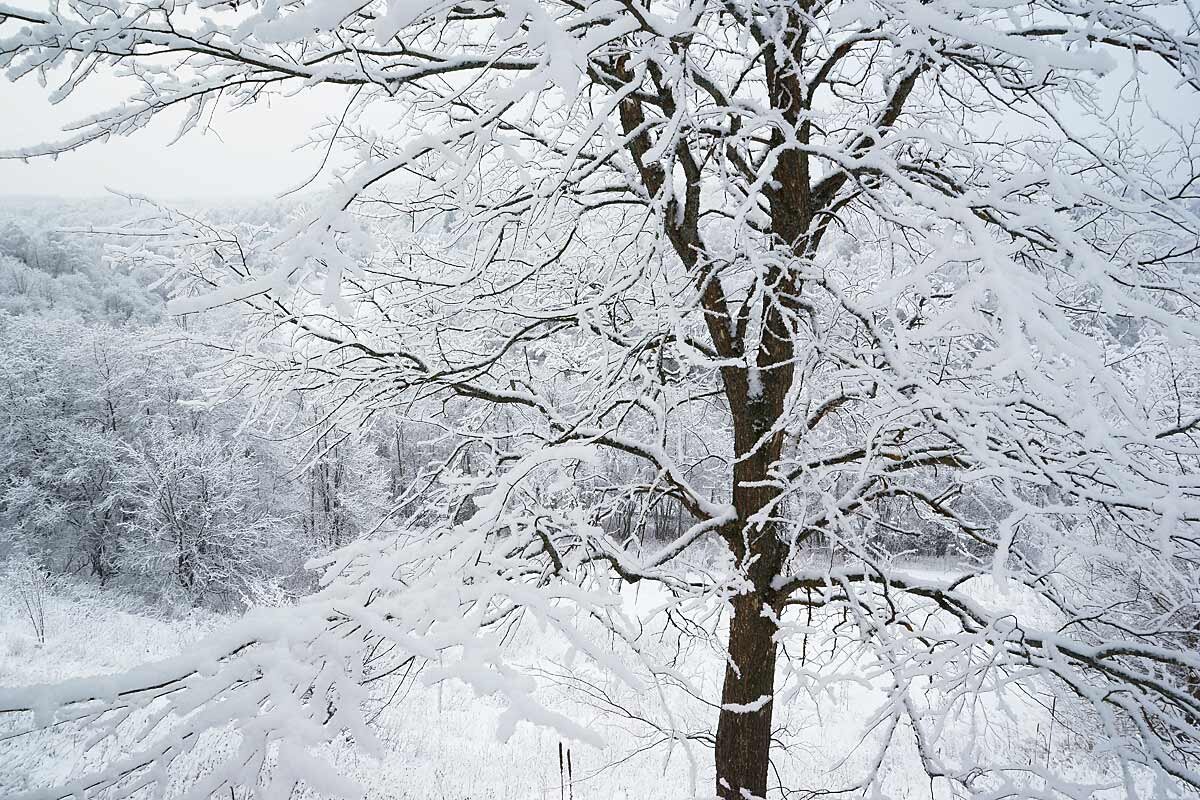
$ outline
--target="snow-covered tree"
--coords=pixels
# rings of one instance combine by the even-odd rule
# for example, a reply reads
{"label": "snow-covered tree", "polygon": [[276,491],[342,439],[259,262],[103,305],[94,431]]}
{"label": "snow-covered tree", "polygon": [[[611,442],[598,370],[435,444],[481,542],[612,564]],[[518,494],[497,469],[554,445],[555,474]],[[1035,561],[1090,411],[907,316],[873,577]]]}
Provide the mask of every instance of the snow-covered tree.
{"label": "snow-covered tree", "polygon": [[[937,790],[988,797],[1090,797],[1106,782],[1135,797],[1188,797],[1200,787],[1200,701],[1195,690],[1200,514],[1192,353],[1197,332],[1195,121],[1172,118],[1200,89],[1200,34],[1191,6],[1174,2],[879,0],[663,0],[296,0],[250,3],[63,1],[43,12],[0,5],[0,61],[12,76],[57,76],[60,95],[86,92],[92,75],[109,70],[132,79],[126,101],[80,122],[63,141],[20,149],[12,157],[51,156],[136,130],[173,108],[192,129],[223,104],[235,107],[322,84],[347,90],[320,136],[351,163],[323,202],[275,236],[243,236],[188,217],[168,217],[170,242],[189,244],[176,312],[242,302],[261,323],[235,360],[264,394],[318,393],[346,427],[401,408],[451,443],[399,497],[393,532],[332,556],[327,588],[295,609],[256,616],[198,655],[109,681],[99,717],[87,684],[3,695],[4,709],[41,708],[36,724],[90,720],[112,737],[137,708],[157,708],[137,747],[65,791],[165,786],[171,765],[208,732],[233,726],[240,745],[192,788],[197,798],[235,787],[284,798],[298,779],[342,791],[302,748],[343,736],[371,740],[356,707],[374,648],[436,661],[437,673],[506,697],[511,713],[585,739],[591,734],[539,703],[527,676],[503,658],[505,622],[531,615],[601,667],[632,683],[650,679],[664,697],[663,743],[712,742],[714,793],[727,800],[803,791],[882,792],[887,754],[905,740]],[[847,680],[879,687],[881,699],[861,738],[873,754],[847,786],[819,786],[769,760],[790,701]],[[704,684],[653,648],[620,600],[619,582],[659,582],[673,599],[653,612],[701,642],[719,642],[725,666],[712,733],[672,725],[668,690],[704,695]],[[1049,690],[1094,738],[1095,776],[1037,762],[978,735],[981,723]],[[643,526],[605,524],[633,503],[646,511],[671,502],[689,518],[665,540],[642,540]],[[903,552],[952,554],[950,575],[904,568]],[[1154,86],[1171,85],[1177,108],[1155,109]],[[978,588],[988,581],[1010,592],[982,602]]]}
{"label": "snow-covered tree", "polygon": [[122,566],[147,578],[164,596],[179,595],[191,602],[216,599],[233,605],[248,604],[283,571],[290,531],[286,519],[278,516],[257,492],[262,466],[234,441],[228,441],[211,431],[181,432],[159,424],[148,430],[137,445],[130,448],[130,467],[123,475],[128,518],[123,527]]}
{"label": "snow-covered tree", "polygon": [[137,588],[162,596],[182,594],[189,601],[245,603],[263,588],[285,582],[315,550],[290,536],[288,497],[276,483],[286,478],[272,448],[237,434],[236,407],[209,408],[200,381],[203,354],[167,326],[123,327],[33,314],[0,318],[0,539],[4,553],[28,554],[50,570],[95,577],[102,585],[120,574]]}
{"label": "snow-covered tree", "polygon": [[317,405],[298,410],[289,456],[301,496],[296,499],[298,523],[313,548],[322,553],[345,546],[373,527],[385,511],[389,493],[389,473],[394,457],[371,446],[371,440],[362,436],[360,431],[343,431],[333,423],[329,412]]}
{"label": "snow-covered tree", "polygon": [[121,487],[125,460],[121,434],[139,422],[138,388],[133,361],[122,345],[119,332],[107,327],[91,327],[66,319],[0,318],[0,508],[8,538],[17,538],[15,545],[54,569],[93,575],[103,584],[117,572],[125,501]]}

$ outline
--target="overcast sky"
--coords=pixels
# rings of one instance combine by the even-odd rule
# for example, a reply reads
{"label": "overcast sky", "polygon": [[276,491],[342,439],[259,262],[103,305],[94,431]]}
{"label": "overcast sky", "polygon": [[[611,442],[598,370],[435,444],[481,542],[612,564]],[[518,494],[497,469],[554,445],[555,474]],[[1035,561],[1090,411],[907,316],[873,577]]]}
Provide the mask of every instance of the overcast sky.
{"label": "overcast sky", "polygon": [[[319,91],[308,90],[300,99],[271,101],[271,106],[256,107],[233,114],[218,114],[214,132],[194,131],[172,145],[179,117],[156,119],[149,127],[129,137],[108,140],[54,160],[40,159],[27,163],[0,159],[0,194],[93,196],[105,193],[108,188],[163,197],[274,196],[304,181],[320,162],[320,155],[312,150],[295,151],[313,125],[330,112]],[[14,84],[0,76],[0,151],[62,138],[62,125],[120,101],[121,93],[116,81],[91,80],[77,95],[53,106],[47,100],[48,91],[31,78]]]}

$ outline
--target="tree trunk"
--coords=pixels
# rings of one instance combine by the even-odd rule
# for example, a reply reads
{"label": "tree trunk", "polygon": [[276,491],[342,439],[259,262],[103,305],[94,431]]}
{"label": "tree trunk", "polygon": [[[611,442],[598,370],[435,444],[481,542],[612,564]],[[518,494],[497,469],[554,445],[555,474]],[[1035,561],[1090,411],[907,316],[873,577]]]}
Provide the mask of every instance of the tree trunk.
{"label": "tree trunk", "polygon": [[724,800],[745,800],[749,797],[761,798],[766,796],[768,775],[776,661],[775,622],[763,614],[762,602],[757,594],[744,594],[734,599],[728,642],[729,661],[726,667],[715,745],[716,794]]}
{"label": "tree trunk", "polygon": [[[776,618],[764,604],[773,596],[772,585],[784,564],[785,550],[773,524],[751,522],[777,498],[770,470],[780,456],[783,440],[781,429],[768,437],[780,418],[792,376],[791,367],[760,369],[760,391],[750,393],[748,377],[743,374],[726,384],[734,421],[734,449],[738,457],[733,469],[732,497],[739,523],[724,532],[726,542],[737,562],[743,566],[747,589],[733,599],[727,650],[727,661],[715,744],[716,794],[723,800],[746,800],[766,797],[769,767],[776,665]],[[790,360],[791,348],[776,337],[768,337],[774,350]],[[776,358],[770,352],[759,360]]]}

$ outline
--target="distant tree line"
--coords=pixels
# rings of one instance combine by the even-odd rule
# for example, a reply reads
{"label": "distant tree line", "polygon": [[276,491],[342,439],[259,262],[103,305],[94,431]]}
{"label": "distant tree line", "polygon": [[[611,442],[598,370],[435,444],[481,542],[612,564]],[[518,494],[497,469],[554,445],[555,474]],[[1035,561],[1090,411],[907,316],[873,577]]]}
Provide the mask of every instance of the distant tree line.
{"label": "distant tree line", "polygon": [[150,266],[107,256],[103,237],[66,231],[63,217],[24,211],[0,220],[0,561],[22,559],[49,573],[69,573],[146,592],[157,600],[233,608],[308,586],[303,564],[308,558],[350,542],[382,518],[398,472],[404,472],[402,435],[373,428],[350,442],[300,393],[267,429],[248,427],[249,405],[235,396],[215,396],[205,375],[228,354],[217,325],[201,331],[165,317],[160,273]]}

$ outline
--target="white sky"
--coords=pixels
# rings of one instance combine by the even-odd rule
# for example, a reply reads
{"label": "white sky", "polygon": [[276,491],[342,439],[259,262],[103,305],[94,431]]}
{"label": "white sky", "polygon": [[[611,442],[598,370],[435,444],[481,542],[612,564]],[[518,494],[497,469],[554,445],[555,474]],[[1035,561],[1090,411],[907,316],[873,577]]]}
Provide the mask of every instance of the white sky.
{"label": "white sky", "polygon": [[[320,163],[320,154],[312,149],[296,150],[313,126],[327,115],[340,113],[336,93],[309,89],[296,99],[278,99],[232,114],[218,112],[212,132],[193,131],[172,145],[179,117],[160,118],[130,137],[117,137],[62,156],[58,160],[36,159],[27,163],[0,159],[0,194],[90,196],[104,194],[109,188],[163,198],[262,197],[278,195],[304,181]],[[63,125],[120,101],[122,94],[117,80],[92,79],[77,94],[54,106],[47,101],[49,91],[31,77],[14,84],[0,75],[0,151],[60,139]]]}

